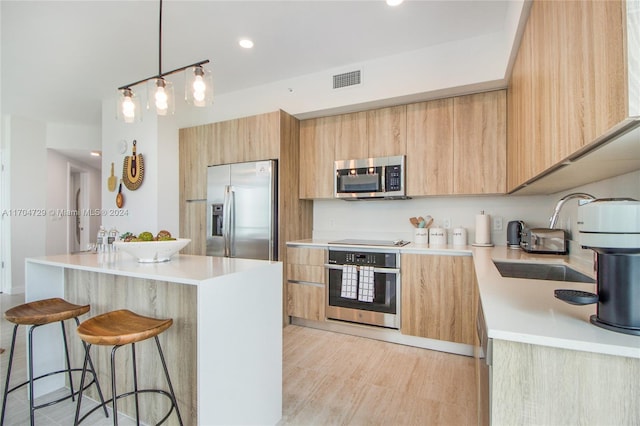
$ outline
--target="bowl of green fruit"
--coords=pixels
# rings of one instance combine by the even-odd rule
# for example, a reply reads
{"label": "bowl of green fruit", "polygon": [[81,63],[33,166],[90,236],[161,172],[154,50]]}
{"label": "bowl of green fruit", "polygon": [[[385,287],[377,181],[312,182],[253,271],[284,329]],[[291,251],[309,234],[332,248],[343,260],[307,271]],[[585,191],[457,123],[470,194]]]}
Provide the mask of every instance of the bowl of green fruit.
{"label": "bowl of green fruit", "polygon": [[128,232],[122,235],[120,240],[113,243],[117,251],[122,251],[132,256],[142,263],[152,263],[169,261],[171,257],[187,245],[192,240],[183,238],[173,238],[169,231],[163,230],[154,235],[150,232],[146,231],[136,235]]}

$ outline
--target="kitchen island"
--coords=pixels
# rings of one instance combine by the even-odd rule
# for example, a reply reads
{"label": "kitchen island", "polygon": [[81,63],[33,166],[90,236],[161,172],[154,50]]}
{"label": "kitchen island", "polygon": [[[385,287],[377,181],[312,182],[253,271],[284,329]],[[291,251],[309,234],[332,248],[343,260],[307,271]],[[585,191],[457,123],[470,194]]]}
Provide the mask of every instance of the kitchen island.
{"label": "kitchen island", "polygon": [[[126,253],[107,254],[83,253],[26,259],[26,302],[52,297],[63,297],[73,303],[91,304],[91,310],[82,320],[114,309],[129,309],[142,315],[160,318],[174,318],[173,326],[159,336],[185,424],[275,424],[280,420],[282,412],[282,266],[280,262],[200,256],[176,255],[166,263],[139,263]],[[62,348],[60,327],[52,324],[38,331],[34,344],[37,355],[35,373],[52,370],[64,365],[62,352],[51,348]],[[166,387],[154,343],[150,340],[136,344],[140,386]],[[92,353],[105,396],[110,395],[109,347],[93,346]],[[36,397],[65,386],[63,376],[42,379],[36,388]],[[164,398],[154,397],[141,412],[142,416],[163,411],[168,405]],[[118,368],[118,387],[131,384],[130,366],[124,364]],[[72,364],[81,365],[82,348],[78,340],[73,340]],[[118,406],[124,413],[133,414],[133,398],[125,398]],[[129,351],[124,350],[120,356],[128,365]],[[75,327],[69,327],[68,335],[75,334]],[[177,419],[172,415],[170,424]]]}

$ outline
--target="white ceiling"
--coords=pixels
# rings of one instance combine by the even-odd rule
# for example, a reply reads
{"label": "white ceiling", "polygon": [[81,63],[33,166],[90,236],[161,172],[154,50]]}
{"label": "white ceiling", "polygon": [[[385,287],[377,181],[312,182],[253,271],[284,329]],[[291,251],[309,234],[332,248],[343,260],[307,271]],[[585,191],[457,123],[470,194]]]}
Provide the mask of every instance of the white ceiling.
{"label": "white ceiling", "polygon": [[[164,0],[163,11],[162,72],[207,59],[211,60],[217,94],[228,93],[255,86],[436,45],[503,31],[509,5],[509,0],[488,1],[484,0],[407,1],[398,7],[391,8],[382,0],[338,1],[264,1]],[[100,126],[102,101],[114,95],[117,87],[158,74],[158,0],[96,1],[22,1],[0,0],[1,36],[1,113],[47,121]],[[99,167],[100,159],[86,160],[86,153],[69,151],[63,153]],[[242,37],[252,38],[256,45],[251,51],[240,48],[237,41]]]}

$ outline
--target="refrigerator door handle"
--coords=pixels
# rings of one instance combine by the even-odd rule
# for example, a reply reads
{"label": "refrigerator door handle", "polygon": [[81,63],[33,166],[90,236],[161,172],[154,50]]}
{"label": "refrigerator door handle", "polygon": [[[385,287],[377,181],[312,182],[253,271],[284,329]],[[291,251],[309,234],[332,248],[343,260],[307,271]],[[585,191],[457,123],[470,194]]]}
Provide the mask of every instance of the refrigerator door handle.
{"label": "refrigerator door handle", "polygon": [[223,215],[223,230],[222,230],[224,246],[224,257],[231,257],[231,243],[230,239],[231,227],[231,211],[232,191],[230,185],[226,185],[224,194]]}

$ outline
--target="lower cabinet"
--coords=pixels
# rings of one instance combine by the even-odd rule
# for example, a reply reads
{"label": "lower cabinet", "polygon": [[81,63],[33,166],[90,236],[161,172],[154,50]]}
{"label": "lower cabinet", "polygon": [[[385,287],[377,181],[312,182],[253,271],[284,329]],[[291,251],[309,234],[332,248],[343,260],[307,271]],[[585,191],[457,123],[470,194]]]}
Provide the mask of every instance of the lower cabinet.
{"label": "lower cabinet", "polygon": [[475,325],[478,292],[472,256],[429,255],[425,254],[401,254],[402,274],[402,298],[401,330],[403,334],[472,345],[477,345]]}
{"label": "lower cabinet", "polygon": [[326,249],[299,247],[287,247],[286,285],[287,303],[287,315],[310,320],[325,321],[325,306],[326,294],[325,273]]}

